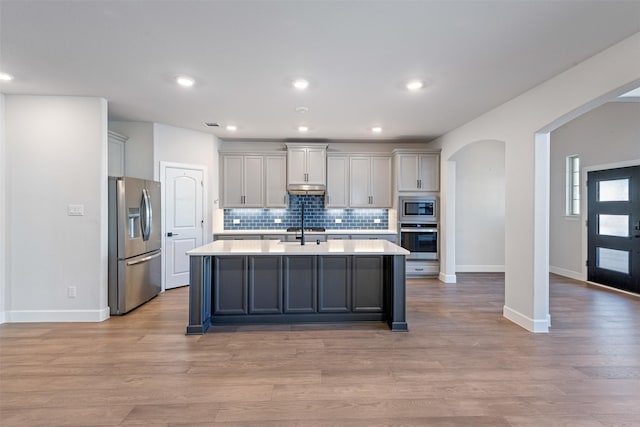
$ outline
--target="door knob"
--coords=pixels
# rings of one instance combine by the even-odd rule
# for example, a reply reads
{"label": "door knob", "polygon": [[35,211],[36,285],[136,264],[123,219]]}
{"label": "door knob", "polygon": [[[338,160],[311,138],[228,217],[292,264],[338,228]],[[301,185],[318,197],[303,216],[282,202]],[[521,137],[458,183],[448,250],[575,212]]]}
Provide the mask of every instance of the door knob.
{"label": "door knob", "polygon": [[178,235],[177,233],[169,232],[167,234],[168,237],[176,236]]}

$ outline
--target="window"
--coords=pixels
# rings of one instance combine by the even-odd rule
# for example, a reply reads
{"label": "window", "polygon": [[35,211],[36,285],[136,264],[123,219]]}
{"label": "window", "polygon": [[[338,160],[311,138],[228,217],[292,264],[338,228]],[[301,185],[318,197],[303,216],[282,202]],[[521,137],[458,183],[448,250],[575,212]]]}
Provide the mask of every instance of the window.
{"label": "window", "polygon": [[579,156],[575,155],[566,158],[566,215],[569,216],[575,216],[580,215],[580,163]]}

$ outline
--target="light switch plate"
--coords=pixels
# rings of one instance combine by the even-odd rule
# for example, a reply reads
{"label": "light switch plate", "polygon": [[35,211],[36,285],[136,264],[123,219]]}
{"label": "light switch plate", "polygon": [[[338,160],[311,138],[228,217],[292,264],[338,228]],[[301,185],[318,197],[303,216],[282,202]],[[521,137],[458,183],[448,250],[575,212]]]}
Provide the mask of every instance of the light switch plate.
{"label": "light switch plate", "polygon": [[240,219],[233,219],[233,224],[240,224]]}
{"label": "light switch plate", "polygon": [[84,214],[84,205],[80,204],[69,204],[68,207],[68,216],[83,216]]}
{"label": "light switch plate", "polygon": [[279,224],[281,223],[281,219],[280,218],[276,218],[275,220],[274,218],[274,223]]}
{"label": "light switch plate", "polygon": [[381,223],[381,220],[379,218],[375,218],[377,219],[374,219],[374,223],[377,224]]}
{"label": "light switch plate", "polygon": [[336,218],[335,221],[335,223],[342,223],[342,219],[338,218]]}

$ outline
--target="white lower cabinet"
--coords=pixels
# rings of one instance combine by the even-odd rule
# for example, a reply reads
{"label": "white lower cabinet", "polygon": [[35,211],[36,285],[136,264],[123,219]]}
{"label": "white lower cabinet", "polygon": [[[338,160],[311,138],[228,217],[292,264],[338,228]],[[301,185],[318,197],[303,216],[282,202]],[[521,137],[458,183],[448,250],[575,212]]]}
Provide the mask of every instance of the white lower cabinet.
{"label": "white lower cabinet", "polygon": [[406,260],[406,272],[407,276],[435,276],[439,274],[439,261],[415,260]]}

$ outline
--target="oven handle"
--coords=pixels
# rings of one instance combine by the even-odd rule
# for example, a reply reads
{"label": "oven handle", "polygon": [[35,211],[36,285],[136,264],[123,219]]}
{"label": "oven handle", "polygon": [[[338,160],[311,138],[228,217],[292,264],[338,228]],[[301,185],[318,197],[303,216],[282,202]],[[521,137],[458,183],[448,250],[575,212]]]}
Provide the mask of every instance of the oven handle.
{"label": "oven handle", "polygon": [[416,233],[427,232],[436,232],[438,231],[437,228],[417,228],[413,229],[401,229],[400,232]]}

